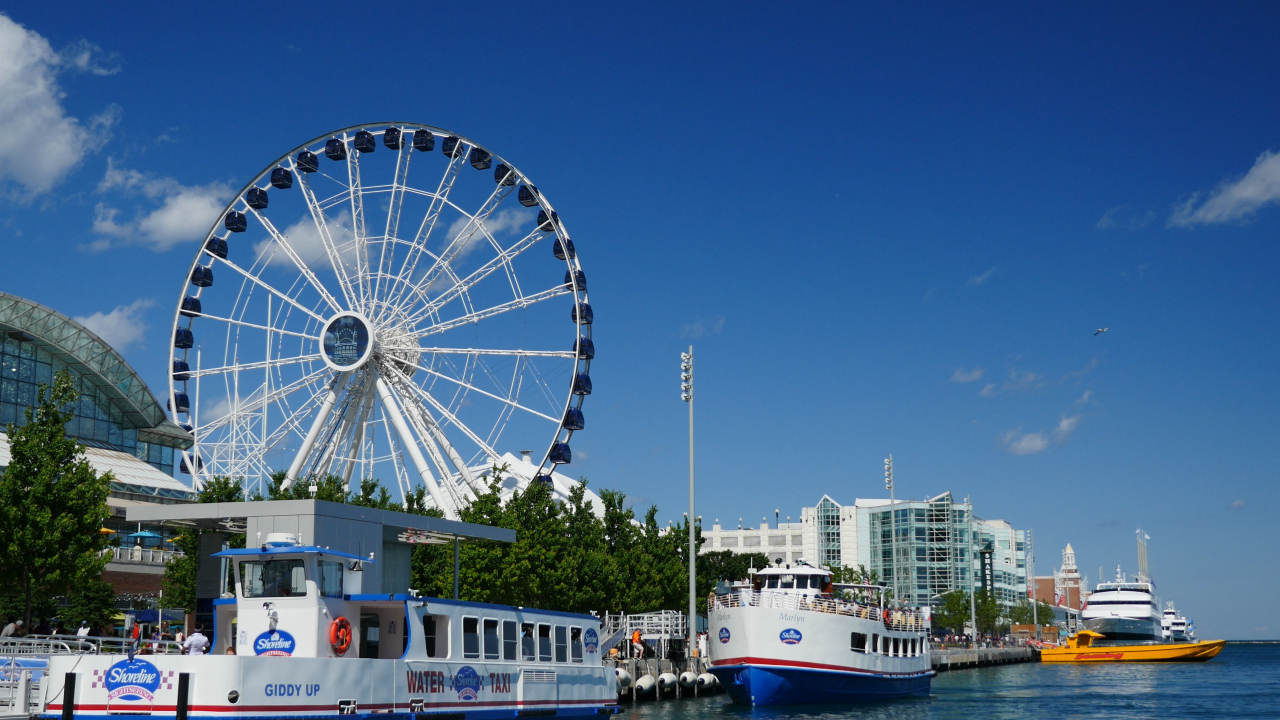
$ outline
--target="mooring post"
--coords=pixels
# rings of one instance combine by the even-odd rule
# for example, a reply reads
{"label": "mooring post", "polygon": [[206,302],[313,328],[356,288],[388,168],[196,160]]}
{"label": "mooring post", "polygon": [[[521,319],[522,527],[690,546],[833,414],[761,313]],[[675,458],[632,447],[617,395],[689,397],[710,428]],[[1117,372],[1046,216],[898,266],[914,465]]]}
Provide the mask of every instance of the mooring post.
{"label": "mooring post", "polygon": [[176,720],[187,720],[188,709],[189,705],[189,697],[190,673],[179,673],[178,678],[176,716]]}
{"label": "mooring post", "polygon": [[74,714],[74,710],[76,683],[76,673],[66,673],[64,679],[62,716],[63,720],[73,720]]}

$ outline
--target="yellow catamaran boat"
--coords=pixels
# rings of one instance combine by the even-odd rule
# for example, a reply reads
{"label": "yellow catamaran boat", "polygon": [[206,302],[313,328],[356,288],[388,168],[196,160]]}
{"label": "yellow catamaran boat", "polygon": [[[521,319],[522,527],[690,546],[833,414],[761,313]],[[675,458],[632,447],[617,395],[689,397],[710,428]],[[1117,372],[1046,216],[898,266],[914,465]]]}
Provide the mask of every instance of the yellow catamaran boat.
{"label": "yellow catamaran boat", "polygon": [[1144,662],[1189,662],[1206,661],[1216,656],[1226,644],[1225,640],[1202,641],[1193,643],[1094,646],[1092,642],[1106,636],[1090,630],[1082,630],[1069,638],[1065,647],[1041,649],[1041,662],[1048,663]]}

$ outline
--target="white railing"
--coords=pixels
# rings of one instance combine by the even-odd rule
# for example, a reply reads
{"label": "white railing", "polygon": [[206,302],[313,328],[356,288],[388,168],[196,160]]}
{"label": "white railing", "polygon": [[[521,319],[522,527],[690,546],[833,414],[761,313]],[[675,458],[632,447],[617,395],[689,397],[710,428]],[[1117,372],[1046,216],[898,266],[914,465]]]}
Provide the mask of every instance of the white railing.
{"label": "white railing", "polygon": [[44,672],[38,669],[20,668],[5,665],[0,667],[0,716],[33,716],[41,710],[39,687],[40,682],[39,677]]}
{"label": "white railing", "polygon": [[[50,635],[46,636],[28,636],[20,638],[11,637],[0,639],[0,668],[4,667],[18,657],[46,657],[54,655],[79,654],[127,654],[131,640],[125,638],[88,636]],[[160,641],[140,639],[134,652],[142,654],[180,654],[183,648],[178,642],[164,640]]]}
{"label": "white railing", "polygon": [[663,637],[682,638],[686,636],[686,615],[677,611],[665,610],[650,613],[623,615],[607,614],[602,627],[603,636],[608,637],[620,631],[624,631],[628,635],[638,630],[645,637]]}
{"label": "white railing", "polygon": [[163,565],[176,558],[183,557],[184,553],[180,551],[156,549],[144,549],[136,546],[134,547],[111,547],[103,550],[102,554],[110,557],[111,561],[126,563],[135,563]]}
{"label": "white railing", "polygon": [[883,622],[887,628],[899,630],[926,630],[928,626],[922,614],[915,610],[896,610],[840,599],[817,597],[777,592],[742,590],[726,594],[709,596],[709,604],[712,609],[720,609],[740,607],[760,607],[821,612],[856,617]]}

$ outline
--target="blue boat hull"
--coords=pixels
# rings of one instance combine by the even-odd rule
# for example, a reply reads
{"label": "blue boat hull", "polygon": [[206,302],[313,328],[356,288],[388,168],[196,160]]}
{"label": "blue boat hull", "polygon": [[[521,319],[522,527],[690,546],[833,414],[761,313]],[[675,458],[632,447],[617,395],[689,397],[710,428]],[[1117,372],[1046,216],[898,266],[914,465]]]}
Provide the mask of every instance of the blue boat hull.
{"label": "blue boat hull", "polygon": [[801,704],[862,703],[916,696],[928,696],[933,671],[909,675],[892,675],[846,672],[773,666],[735,665],[709,668],[735,703],[755,706]]}

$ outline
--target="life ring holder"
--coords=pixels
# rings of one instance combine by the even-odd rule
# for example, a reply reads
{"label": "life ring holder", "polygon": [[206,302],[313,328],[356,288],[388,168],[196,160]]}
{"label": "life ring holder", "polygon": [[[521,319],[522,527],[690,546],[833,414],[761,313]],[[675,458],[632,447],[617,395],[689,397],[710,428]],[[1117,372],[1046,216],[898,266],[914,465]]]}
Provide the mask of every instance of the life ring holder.
{"label": "life ring holder", "polygon": [[344,617],[340,616],[332,621],[329,634],[331,646],[336,654],[340,656],[344,655],[350,648],[352,641],[351,623]]}

